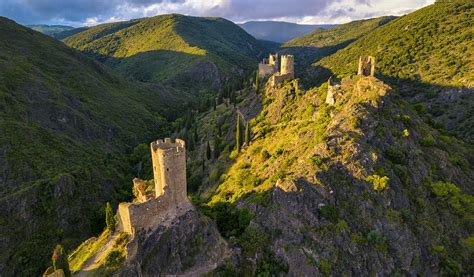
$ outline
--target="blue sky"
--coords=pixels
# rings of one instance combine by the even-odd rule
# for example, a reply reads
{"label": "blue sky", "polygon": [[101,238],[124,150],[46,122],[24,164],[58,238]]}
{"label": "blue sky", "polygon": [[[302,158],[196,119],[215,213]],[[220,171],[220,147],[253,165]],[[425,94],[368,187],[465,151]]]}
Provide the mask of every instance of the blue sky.
{"label": "blue sky", "polygon": [[94,25],[106,22],[112,22],[169,13],[178,13],[199,16],[221,16],[239,23],[251,20],[276,20],[310,24],[333,23],[342,23],[354,20],[385,15],[402,15],[433,3],[434,0],[290,0],[284,1],[280,0],[0,0],[0,16],[4,16],[23,24],[32,24],[36,23],[49,24],[62,24],[75,26]]}

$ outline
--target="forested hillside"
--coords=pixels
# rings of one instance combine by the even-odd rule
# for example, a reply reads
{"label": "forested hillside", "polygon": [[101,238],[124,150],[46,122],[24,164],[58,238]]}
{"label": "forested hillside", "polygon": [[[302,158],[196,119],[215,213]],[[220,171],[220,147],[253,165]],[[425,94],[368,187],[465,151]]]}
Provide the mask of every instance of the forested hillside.
{"label": "forested hillside", "polygon": [[169,122],[179,116],[183,106],[190,99],[185,93],[160,86],[146,86],[136,83],[127,83],[104,66],[57,41],[5,18],[0,18],[0,200],[2,207],[0,214],[0,272],[7,275],[38,275],[44,268],[54,245],[59,242],[68,247],[75,246],[83,239],[101,230],[104,224],[104,206],[108,200],[114,204],[130,196],[130,181],[133,175],[128,155],[136,145],[165,135],[172,126]]}
{"label": "forested hillside", "polygon": [[241,82],[243,76],[253,70],[265,50],[260,43],[232,22],[221,18],[201,18],[172,14],[96,26],[64,39],[66,44],[83,52],[101,61],[127,76],[133,77],[138,80],[149,82],[164,82],[179,87],[195,90],[199,88],[208,90],[218,88],[230,80]]}
{"label": "forested hillside", "polygon": [[400,90],[402,94],[415,104],[419,104],[418,109],[422,113],[427,111],[437,125],[470,142],[474,142],[474,120],[472,110],[474,110],[474,66],[473,29],[474,3],[470,1],[461,0],[457,1],[441,1],[395,20],[373,31],[335,54],[325,58],[315,64],[316,72],[313,76],[322,80],[333,74],[340,76],[345,76],[356,70],[358,56],[370,54],[376,58],[376,64],[379,77],[385,80]]}

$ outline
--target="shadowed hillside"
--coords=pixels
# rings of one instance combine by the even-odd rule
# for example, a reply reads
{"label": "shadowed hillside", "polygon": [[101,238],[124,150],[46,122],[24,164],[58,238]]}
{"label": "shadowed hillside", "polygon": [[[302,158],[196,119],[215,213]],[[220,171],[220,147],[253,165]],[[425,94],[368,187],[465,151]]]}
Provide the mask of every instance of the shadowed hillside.
{"label": "shadowed hillside", "polygon": [[149,141],[168,132],[170,120],[174,120],[189,97],[185,93],[159,86],[146,86],[136,83],[127,83],[104,66],[55,40],[4,18],[0,18],[0,200],[2,207],[0,214],[0,271],[7,276],[12,275],[37,276],[45,267],[54,245],[59,242],[69,248],[78,244],[83,239],[101,230],[104,224],[104,208],[106,200],[116,204],[130,196],[129,187],[131,167],[127,155],[136,144]]}
{"label": "shadowed hillside", "polygon": [[201,18],[173,14],[133,20],[126,22],[98,25],[63,40],[66,44],[83,52],[111,66],[121,73],[139,80],[149,82],[163,82],[190,89],[205,88],[217,88],[230,79],[240,81],[244,75],[254,68],[259,58],[265,51],[261,44],[236,25],[229,21],[221,18]]}

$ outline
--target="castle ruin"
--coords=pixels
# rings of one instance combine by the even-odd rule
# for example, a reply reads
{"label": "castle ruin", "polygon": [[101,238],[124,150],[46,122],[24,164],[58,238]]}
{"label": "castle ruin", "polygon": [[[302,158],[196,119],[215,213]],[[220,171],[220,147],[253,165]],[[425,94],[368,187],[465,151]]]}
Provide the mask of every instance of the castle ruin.
{"label": "castle ruin", "polygon": [[136,198],[134,202],[126,203],[120,203],[118,209],[117,214],[119,229],[124,232],[134,235],[138,230],[152,230],[162,223],[183,214],[193,206],[187,198],[186,181],[186,159],[185,142],[177,138],[174,143],[168,137],[164,140],[159,140],[152,142],[150,146],[153,166],[154,184],[154,188],[147,191],[146,182],[135,178],[133,181]]}
{"label": "castle ruin", "polygon": [[375,71],[375,58],[372,56],[361,56],[359,59],[358,71],[358,75],[363,76],[372,76],[373,78]]}
{"label": "castle ruin", "polygon": [[272,75],[277,72],[278,72],[279,68],[279,55],[277,54],[269,54],[269,58],[268,59],[264,59],[258,66],[258,74],[259,78],[264,78]]}
{"label": "castle ruin", "polygon": [[325,103],[331,106],[332,106],[335,104],[336,98],[336,87],[333,85],[332,80],[333,79],[329,78],[328,83],[328,89],[326,98]]}
{"label": "castle ruin", "polygon": [[271,76],[269,81],[271,86],[274,87],[288,79],[294,79],[294,56],[292,55],[282,55],[281,58],[281,67],[280,72],[275,73]]}

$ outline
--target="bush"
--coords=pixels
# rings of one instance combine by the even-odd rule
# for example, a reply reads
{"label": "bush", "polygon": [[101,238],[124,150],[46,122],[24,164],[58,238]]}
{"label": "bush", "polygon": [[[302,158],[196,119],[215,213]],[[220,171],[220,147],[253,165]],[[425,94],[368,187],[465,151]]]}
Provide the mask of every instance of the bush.
{"label": "bush", "polygon": [[226,238],[233,236],[240,236],[248,226],[254,215],[247,209],[239,209],[233,204],[226,202],[219,202],[210,208],[209,215],[215,219],[218,229],[222,236]]}
{"label": "bush", "polygon": [[331,205],[327,205],[320,208],[321,216],[327,220],[333,223],[337,223],[339,219],[339,213],[336,207]]}
{"label": "bush", "polygon": [[368,241],[369,245],[374,246],[377,250],[381,251],[385,251],[387,247],[386,244],[386,239],[379,230],[371,230],[367,235],[367,243]]}
{"label": "bush", "polygon": [[406,160],[405,150],[404,149],[393,146],[390,147],[389,146],[385,152],[385,154],[393,163],[400,164],[405,164],[407,163]]}
{"label": "bush", "polygon": [[435,145],[435,141],[432,135],[427,135],[429,136],[424,137],[420,142],[421,145],[427,147],[431,147]]}
{"label": "bush", "polygon": [[52,259],[53,268],[55,271],[61,269],[62,269],[65,274],[65,276],[71,276],[67,256],[62,246],[58,244],[55,248],[53,252]]}
{"label": "bush", "polygon": [[111,206],[109,202],[107,202],[106,207],[106,222],[107,228],[110,232],[114,232],[115,230],[116,221],[114,213]]}
{"label": "bush", "polygon": [[366,181],[370,182],[373,186],[375,191],[379,191],[378,192],[382,191],[387,188],[388,188],[389,179],[387,176],[371,175],[366,178]]}
{"label": "bush", "polygon": [[117,250],[113,250],[106,256],[104,264],[106,266],[107,270],[112,271],[117,270],[125,259],[125,253],[124,255],[123,251]]}

